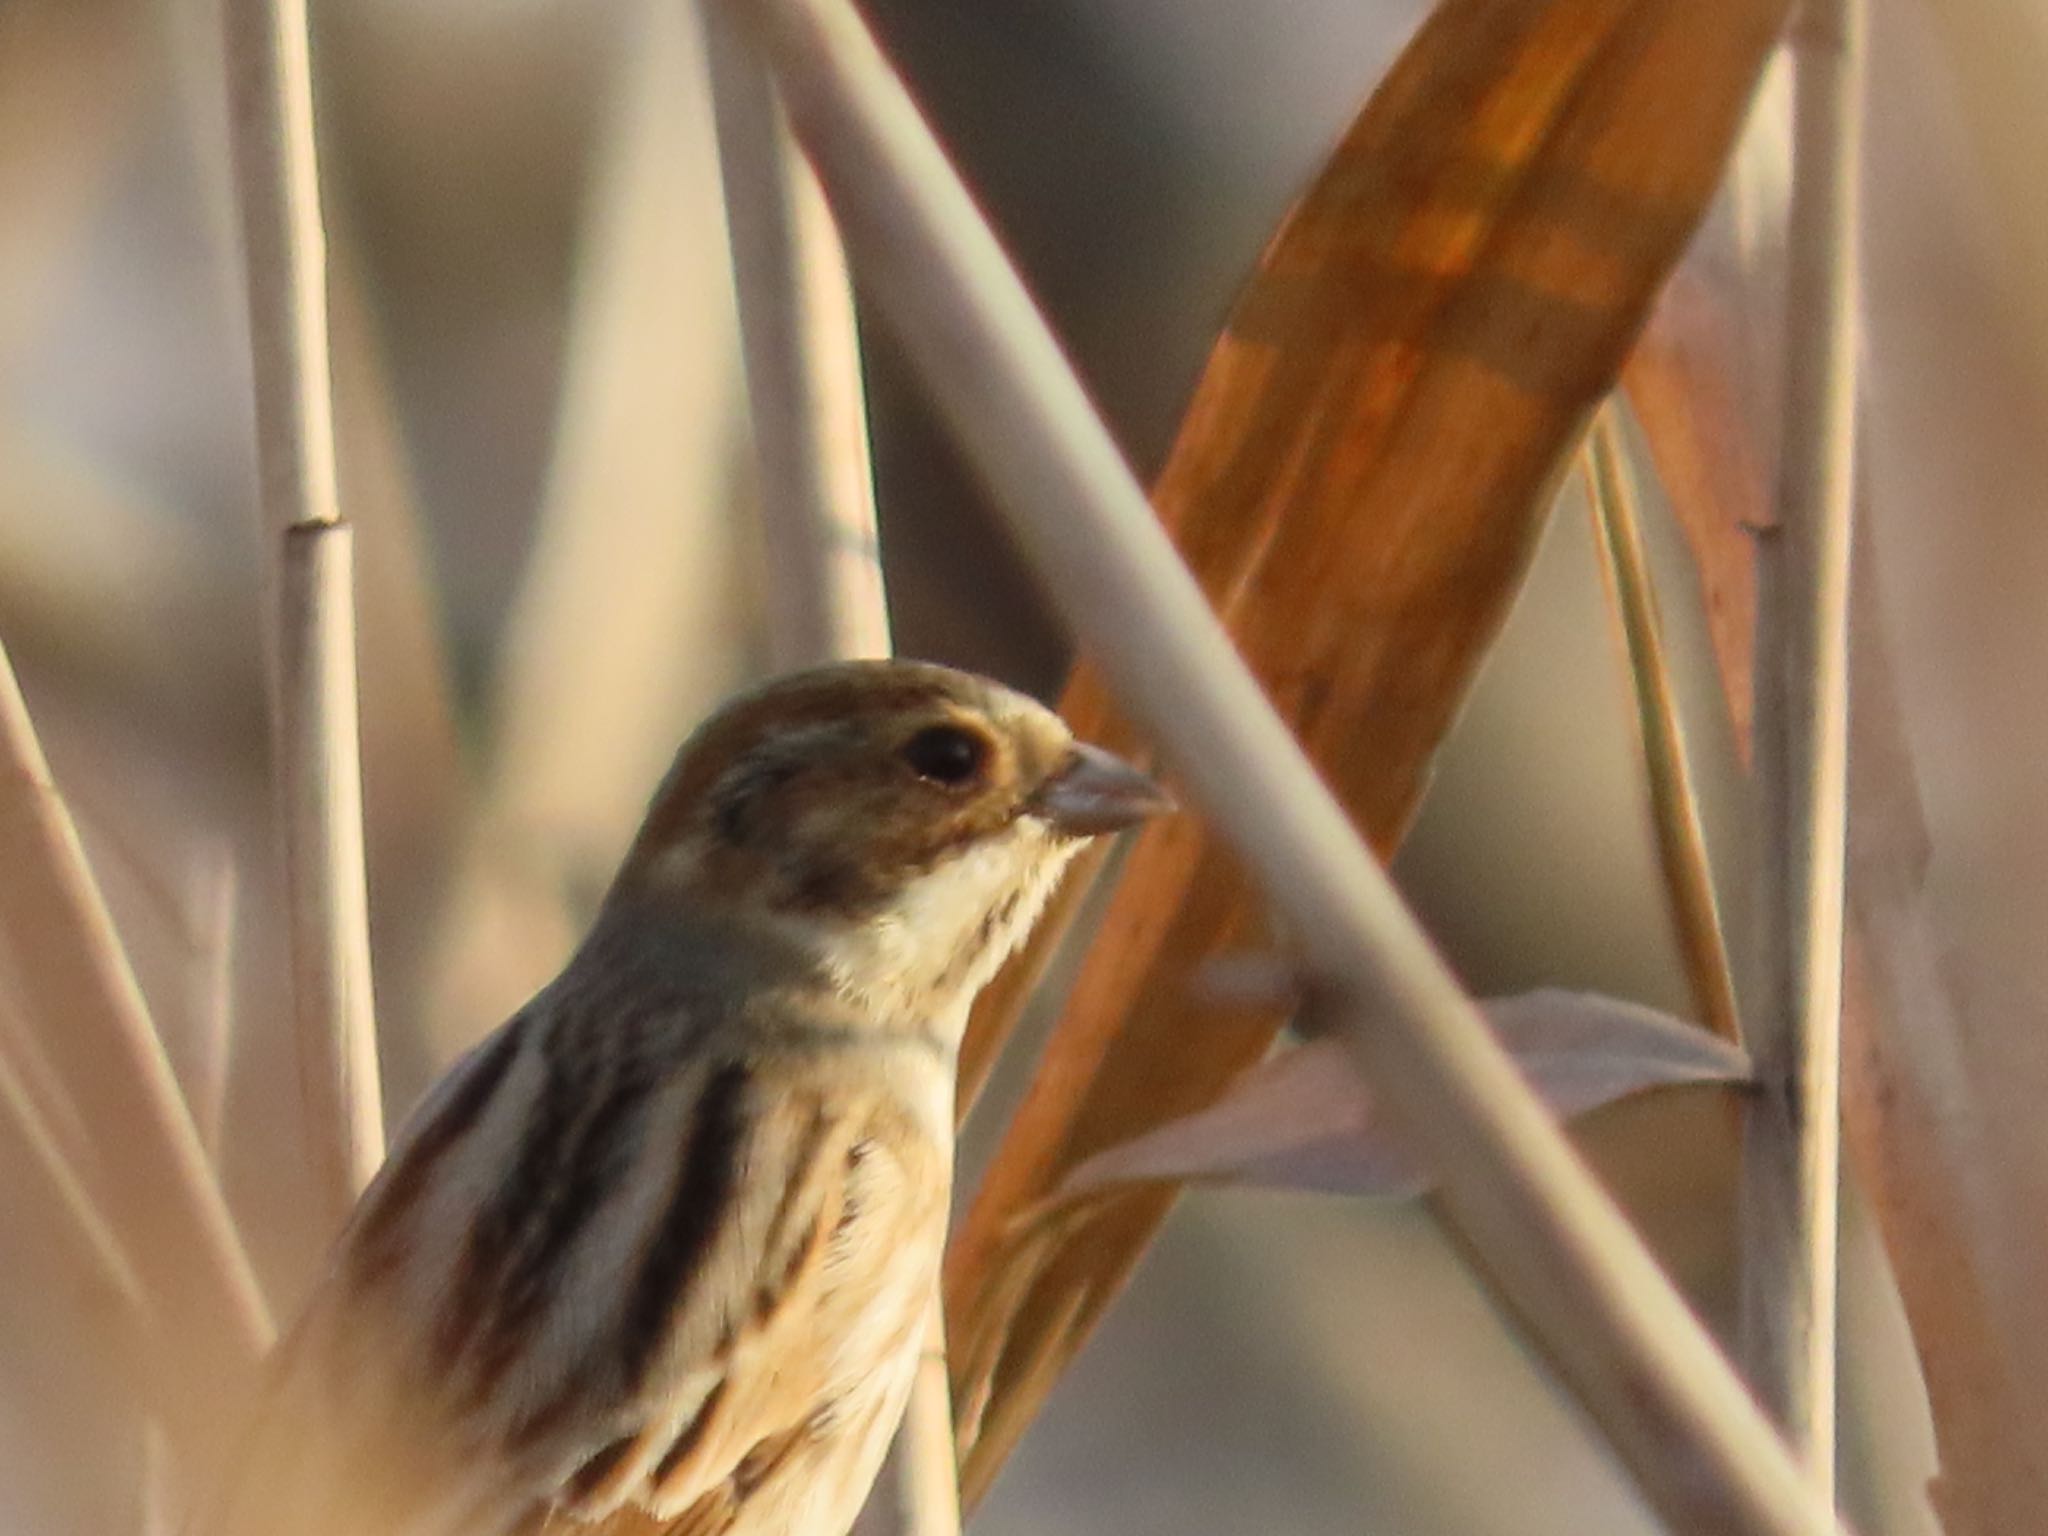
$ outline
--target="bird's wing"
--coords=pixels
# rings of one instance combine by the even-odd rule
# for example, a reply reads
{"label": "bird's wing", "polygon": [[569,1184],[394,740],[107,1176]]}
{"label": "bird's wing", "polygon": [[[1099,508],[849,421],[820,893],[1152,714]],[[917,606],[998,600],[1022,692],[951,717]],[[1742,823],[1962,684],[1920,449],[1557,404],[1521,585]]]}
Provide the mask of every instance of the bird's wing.
{"label": "bird's wing", "polygon": [[345,1235],[336,1261],[283,1350],[237,1469],[196,1536],[502,1536],[647,1517],[721,1531],[720,1501],[758,1502],[872,1416],[881,1367],[911,1349],[943,1235],[948,1153],[897,1093],[861,1073],[819,1069],[817,1057],[701,1054],[685,1069],[642,1070],[628,1053],[591,1075],[588,1054],[549,1049],[550,1035],[515,1020],[469,1057],[414,1120]]}
{"label": "bird's wing", "polygon": [[216,1487],[205,1491],[184,1536],[438,1536],[467,1528],[488,1488],[470,1464],[461,1479],[446,1476],[451,1426],[438,1400],[413,1388],[419,1354],[410,1332],[362,1299],[364,1273],[384,1269],[395,1275],[413,1263],[413,1247],[427,1235],[405,1227],[494,1106],[515,1097],[511,1080],[529,1025],[523,1016],[501,1026],[446,1072],[409,1118],[298,1319],[267,1362],[264,1380],[230,1464]]}
{"label": "bird's wing", "polygon": [[666,1297],[665,1333],[630,1422],[613,1434],[588,1436],[554,1506],[556,1513],[615,1536],[654,1531],[710,1536],[757,1527],[748,1511],[858,1503],[900,1403],[942,1239],[947,1183],[944,1152],[892,1094],[835,1082],[786,1062],[749,1070],[730,1112],[717,1109],[732,1089],[706,1088],[704,1113],[729,1113],[742,1128],[731,1219],[718,1220],[684,1197],[688,1168],[643,1251],[636,1291]]}

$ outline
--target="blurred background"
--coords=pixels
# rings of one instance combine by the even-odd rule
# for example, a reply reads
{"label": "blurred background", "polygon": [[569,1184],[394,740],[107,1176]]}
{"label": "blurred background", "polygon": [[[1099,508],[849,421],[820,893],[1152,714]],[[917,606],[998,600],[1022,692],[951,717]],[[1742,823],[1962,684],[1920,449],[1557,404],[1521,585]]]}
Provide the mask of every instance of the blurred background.
{"label": "blurred background", "polygon": [[[714,699],[764,666],[760,562],[725,237],[693,9],[679,0],[314,0],[345,508],[357,523],[371,895],[388,1102],[395,1121],[438,1067],[547,977],[576,937],[675,742]],[[296,1140],[266,743],[247,355],[225,172],[214,10],[202,0],[0,0],[0,628],[173,1049],[197,1017],[208,918],[233,871],[235,1039],[224,1153],[229,1189],[279,1311],[288,1314],[318,1257]],[[2030,1020],[2043,993],[2048,521],[2038,515],[2048,396],[2048,188],[2039,183],[2048,16],[2015,0],[1874,0],[1866,239],[1865,491],[1937,850],[1932,887],[1989,1007]],[[977,1517],[990,1533],[1638,1533],[1655,1527],[1417,1205],[1202,1193],[1190,1198]],[[1159,466],[1232,295],[1274,227],[1427,9],[1411,0],[946,0],[869,0],[864,7],[1018,259],[1141,476]],[[1564,984],[1688,1010],[1656,871],[1629,699],[1581,501],[1568,486],[1515,611],[1447,748],[1396,873],[1462,975],[1482,995]],[[1057,694],[1068,649],[884,336],[868,337],[885,558],[898,647]],[[31,1536],[118,1529],[136,1435],[77,1384],[64,1296],[0,1224],[0,1522]],[[1730,1317],[1732,1140],[1718,1099],[1692,1090],[1619,1105],[1584,1127],[1597,1161],[1711,1321]],[[1844,1316],[1846,1492],[1865,1532],[1923,1532],[1931,1454],[1911,1347],[1873,1235],[1851,1198]],[[1775,80],[1692,262],[1753,312],[1757,421],[1768,422],[1785,153],[1783,80]],[[1653,496],[1651,538],[1733,934],[1742,930],[1742,801],[1696,582]],[[2017,1084],[2048,1083],[2036,1030],[2008,1029],[1998,1045]],[[979,1118],[969,1157],[1030,1069],[1026,1041]]]}

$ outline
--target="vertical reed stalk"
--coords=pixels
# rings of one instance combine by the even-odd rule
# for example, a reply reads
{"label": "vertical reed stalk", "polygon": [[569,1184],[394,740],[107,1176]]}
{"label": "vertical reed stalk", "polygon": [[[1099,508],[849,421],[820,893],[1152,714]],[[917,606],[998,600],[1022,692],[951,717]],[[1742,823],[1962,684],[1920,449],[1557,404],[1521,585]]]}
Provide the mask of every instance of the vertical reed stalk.
{"label": "vertical reed stalk", "polygon": [[1840,1036],[1847,711],[1847,636],[1855,394],[1856,224],[1863,23],[1861,0],[1806,0],[1794,22],[1795,86],[1785,414],[1774,524],[1759,541],[1755,760],[1764,841],[1760,992],[1749,1041],[1761,1084],[1746,1121],[1741,1199],[1741,1351],[1754,1387],[1829,1500],[1834,1489]]}
{"label": "vertical reed stalk", "polygon": [[814,175],[797,150],[767,71],[721,11],[711,9],[704,28],[769,562],[770,637],[778,666],[798,666],[825,660],[889,655],[891,644],[878,541],[864,385],[852,288],[840,242]]}
{"label": "vertical reed stalk", "polygon": [[962,1520],[953,1406],[941,1290],[935,1286],[925,1319],[925,1334],[903,1421],[899,1427],[869,1512],[882,1515],[882,1536],[958,1536]]}
{"label": "vertical reed stalk", "polygon": [[799,138],[816,167],[865,284],[991,487],[1048,592],[1288,919],[1311,972],[1349,1005],[1355,1051],[1442,1177],[1445,1205],[1658,1511],[1678,1529],[1781,1536],[1838,1529],[1721,1355],[1488,1031],[1261,692],[1179,558],[1013,270],[856,13],[844,0],[710,0],[745,17],[768,55]]}
{"label": "vertical reed stalk", "polygon": [[272,534],[273,737],[285,844],[294,1018],[311,1158],[329,1220],[337,1229],[383,1155],[383,1128],[368,944],[358,729],[351,532],[338,507],[327,322],[326,257],[320,206],[305,0],[225,0],[223,15],[231,149],[243,241],[256,411],[256,447],[262,509]]}
{"label": "vertical reed stalk", "polygon": [[1603,571],[1627,655],[1660,863],[1670,898],[1675,933],[1702,1021],[1720,1037],[1740,1043],[1741,1035],[1732,974],[1678,708],[1676,704],[1634,485],[1620,436],[1616,405],[1611,401],[1595,415],[1587,440],[1588,487]]}
{"label": "vertical reed stalk", "polygon": [[[704,11],[704,31],[759,479],[761,514],[768,557],[770,639],[778,666],[887,655],[892,648],[878,531],[857,320],[843,249],[816,177],[794,142],[768,70],[725,13],[714,7]],[[957,1464],[941,1302],[935,1287],[908,1407],[859,1528],[872,1536],[957,1536],[960,1525]]]}

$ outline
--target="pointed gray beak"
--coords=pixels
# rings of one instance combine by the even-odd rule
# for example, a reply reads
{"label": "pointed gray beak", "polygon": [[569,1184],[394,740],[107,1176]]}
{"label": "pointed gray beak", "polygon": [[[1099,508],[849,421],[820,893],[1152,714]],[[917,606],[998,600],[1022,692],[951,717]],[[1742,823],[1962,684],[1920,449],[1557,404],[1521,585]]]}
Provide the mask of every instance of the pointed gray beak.
{"label": "pointed gray beak", "polygon": [[1156,781],[1106,751],[1084,743],[1077,743],[1065,763],[1034,792],[1025,809],[1062,833],[1081,838],[1117,831],[1177,808],[1173,800]]}

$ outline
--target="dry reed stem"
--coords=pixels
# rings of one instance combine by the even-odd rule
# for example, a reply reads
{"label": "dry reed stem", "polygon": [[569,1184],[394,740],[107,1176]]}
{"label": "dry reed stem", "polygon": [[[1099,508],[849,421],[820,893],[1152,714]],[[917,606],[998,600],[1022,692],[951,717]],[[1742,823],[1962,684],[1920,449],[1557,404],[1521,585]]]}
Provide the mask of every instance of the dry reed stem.
{"label": "dry reed stem", "polygon": [[878,1481],[854,1529],[854,1536],[957,1536],[962,1520],[953,1402],[942,1297],[936,1287],[925,1319],[925,1335],[905,1412]]}
{"label": "dry reed stem", "polygon": [[855,12],[841,0],[716,0],[742,9],[774,66],[792,121],[824,184],[863,279],[999,499],[1027,556],[1081,638],[1288,917],[1310,970],[1346,1000],[1359,1062],[1403,1111],[1403,1124],[1443,1175],[1446,1206],[1655,1506],[1677,1528],[1742,1533],[1832,1532],[1837,1527],[1719,1352],[1492,1037],[1259,690],[1181,562],[1001,250]]}
{"label": "dry reed stem", "polygon": [[706,15],[704,29],[759,481],[761,516],[768,558],[770,642],[778,667],[796,667],[824,660],[887,656],[892,648],[879,552],[865,394],[852,289],[839,241],[814,175],[795,148],[766,70],[715,9]]}
{"label": "dry reed stem", "polygon": [[194,945],[187,975],[187,1005],[192,1038],[188,1054],[185,1094],[202,1145],[218,1170],[221,1159],[226,1095],[234,1015],[235,925],[238,900],[237,876],[231,852],[224,845],[201,853],[190,876],[190,906]]}
{"label": "dry reed stem", "polygon": [[1840,1103],[1840,1030],[1847,718],[1847,642],[1855,390],[1856,216],[1863,20],[1859,0],[1807,0],[1795,21],[1794,172],[1789,240],[1785,418],[1774,527],[1759,541],[1754,758],[1762,815],[1761,984],[1750,1039],[1760,1087],[1746,1119],[1741,1196],[1741,1353],[1759,1396],[1779,1421],[1820,1492],[1832,1501],[1834,1484]]}
{"label": "dry reed stem", "polygon": [[[393,379],[359,248],[343,208],[329,208],[325,218],[329,348],[339,492],[355,537],[353,590],[363,684],[360,699],[363,793],[375,812],[365,830],[367,864],[378,872],[380,905],[372,923],[385,1006],[378,1021],[381,1056],[404,1055],[421,1031],[417,1001],[438,927],[430,918],[440,902],[456,832],[471,808],[473,789],[460,738],[453,681]],[[181,124],[192,145],[206,221],[231,259],[239,240],[235,184],[228,161],[229,117],[218,0],[151,0],[159,51],[169,58]],[[230,308],[246,304],[230,259],[219,264]],[[242,694],[218,666],[210,672],[215,688]],[[182,597],[188,607],[205,601],[203,592]],[[185,660],[185,671],[209,670]]]}
{"label": "dry reed stem", "polygon": [[[769,639],[776,664],[785,667],[890,654],[892,646],[880,551],[857,320],[844,253],[816,178],[796,147],[767,70],[721,10],[705,12],[704,33],[750,405],[769,578]],[[923,1352],[903,1417],[860,1529],[909,1536],[957,1536],[961,1522],[942,1303],[936,1287],[926,1317]]]}
{"label": "dry reed stem", "polygon": [[64,1148],[6,1053],[0,1050],[0,1166],[25,1196],[30,1230],[64,1261],[91,1302],[111,1309],[116,1318],[115,1332],[133,1343],[142,1336],[140,1285]]}
{"label": "dry reed stem", "polygon": [[264,1303],[166,1056],[79,843],[75,828],[52,780],[11,669],[0,652],[0,931],[11,948],[23,1003],[66,1096],[89,1126],[98,1128],[99,1189],[108,1217],[158,1313],[175,1322],[175,1347],[212,1391],[229,1398],[250,1380],[272,1334]]}
{"label": "dry reed stem", "polygon": [[182,1430],[188,1450],[208,1454],[192,1435],[211,1433],[185,1420],[180,1397],[161,1336],[152,1327],[141,1284],[63,1145],[4,1051],[0,1051],[0,1169],[21,1197],[26,1229],[39,1247],[56,1255],[72,1279],[75,1297],[87,1320],[80,1339],[113,1389]]}
{"label": "dry reed stem", "polygon": [[1734,983],[1678,707],[1675,699],[1635,490],[1620,437],[1616,405],[1611,401],[1598,412],[1589,430],[1586,452],[1587,482],[1603,573],[1628,658],[1660,864],[1666,882],[1677,939],[1702,1021],[1721,1038],[1741,1042]]}
{"label": "dry reed stem", "polygon": [[316,1160],[336,1209],[336,1229],[383,1158],[384,1139],[370,967],[353,622],[349,616],[353,586],[353,531],[347,524],[298,525],[287,531],[280,588],[285,622],[279,672],[280,787],[285,795],[295,1015]]}
{"label": "dry reed stem", "polygon": [[[32,1025],[14,1010],[11,997],[0,995],[0,1061],[4,1061],[41,1121],[58,1144],[61,1153],[75,1171],[89,1167],[94,1157],[90,1134]],[[0,988],[9,977],[0,973]]]}
{"label": "dry reed stem", "polygon": [[[22,1198],[26,1230],[69,1271],[84,1324],[78,1339],[121,1405],[153,1415],[155,1423],[144,1425],[151,1493],[168,1478],[168,1454],[173,1443],[188,1457],[189,1467],[203,1467],[221,1452],[222,1422],[209,1395],[180,1390],[181,1372],[205,1367],[205,1361],[176,1357],[175,1332],[154,1322],[140,1281],[65,1146],[4,1049],[0,1051],[0,1168]],[[168,1442],[158,1425],[173,1431]]]}
{"label": "dry reed stem", "polygon": [[350,534],[338,504],[327,322],[325,237],[321,221],[305,0],[225,0],[223,18],[231,154],[241,220],[253,363],[260,500],[274,535],[274,736],[285,845],[294,1016],[310,1156],[330,1225],[337,1229],[383,1156],[383,1138],[366,910]]}
{"label": "dry reed stem", "polygon": [[[1385,858],[1402,842],[1440,749],[1520,588],[1563,469],[1718,183],[1761,72],[1780,41],[1792,0],[1437,0],[1260,253],[1215,340],[1152,493],[1154,508],[1236,643],[1370,848]],[[1192,817],[1155,825],[1136,837],[1040,1060],[948,1248],[947,1293],[956,1321],[980,1335],[1001,1230],[1091,1154],[1211,1104],[1267,1052],[1283,1017],[1256,1009],[1211,1012],[1192,1029],[1189,975],[1217,954],[1270,941],[1270,917],[1225,839]],[[1070,1364],[1116,1303],[1179,1196],[1163,1186],[1121,1202],[1055,1263],[1016,1312],[962,1485],[970,1504],[990,1486],[1042,1402],[1027,1395],[1043,1353]],[[1106,746],[1135,744],[1098,670],[1083,658],[1062,694],[1062,712]],[[1000,1035],[1008,1021],[978,1009],[970,1033]]]}

